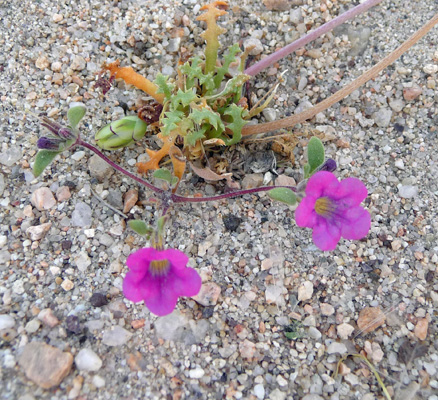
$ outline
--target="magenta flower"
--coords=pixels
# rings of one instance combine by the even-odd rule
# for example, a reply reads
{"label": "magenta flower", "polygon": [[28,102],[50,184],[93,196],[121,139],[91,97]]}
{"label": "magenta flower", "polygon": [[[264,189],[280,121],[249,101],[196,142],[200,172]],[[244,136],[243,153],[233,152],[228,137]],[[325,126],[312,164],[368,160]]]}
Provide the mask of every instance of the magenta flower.
{"label": "magenta flower", "polygon": [[370,228],[371,220],[369,212],[359,205],[368,195],[365,185],[358,178],[348,178],[339,182],[333,173],[322,171],[314,174],[309,180],[305,191],[306,195],[302,200],[295,212],[297,226],[313,228],[313,241],[320,249],[326,251],[334,249],[341,237],[350,240],[357,240],[366,236]]}
{"label": "magenta flower", "polygon": [[127,260],[127,264],[130,270],[125,277],[123,284],[123,290],[125,297],[134,302],[139,302],[144,300],[147,308],[153,313],[159,316],[163,316],[170,313],[175,309],[179,296],[193,296],[198,294],[202,283],[199,274],[192,268],[186,267],[189,258],[182,252],[175,249],[159,250],[152,248],[143,248],[130,255]]}

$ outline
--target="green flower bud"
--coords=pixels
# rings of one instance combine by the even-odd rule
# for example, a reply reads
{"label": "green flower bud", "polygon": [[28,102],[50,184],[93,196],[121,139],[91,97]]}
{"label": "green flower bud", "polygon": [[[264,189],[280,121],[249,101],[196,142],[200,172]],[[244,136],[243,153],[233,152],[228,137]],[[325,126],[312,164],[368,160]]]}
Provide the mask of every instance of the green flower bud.
{"label": "green flower bud", "polygon": [[135,141],[139,140],[145,136],[147,128],[147,124],[136,116],[128,116],[116,121],[115,121],[101,129],[96,133],[95,138],[98,146],[106,150],[113,150],[125,147]]}

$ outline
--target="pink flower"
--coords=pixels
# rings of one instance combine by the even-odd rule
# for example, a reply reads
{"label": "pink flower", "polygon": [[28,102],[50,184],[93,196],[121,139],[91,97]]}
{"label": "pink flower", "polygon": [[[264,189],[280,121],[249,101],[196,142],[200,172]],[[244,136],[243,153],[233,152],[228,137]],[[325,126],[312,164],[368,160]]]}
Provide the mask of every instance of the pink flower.
{"label": "pink flower", "polygon": [[123,284],[123,290],[125,297],[134,302],[139,302],[143,300],[151,312],[159,316],[163,316],[170,313],[175,309],[179,296],[193,296],[198,294],[202,283],[199,274],[192,268],[186,267],[189,258],[182,252],[175,249],[159,250],[152,248],[143,248],[130,255],[127,260],[127,264],[130,270],[125,277]]}
{"label": "pink flower", "polygon": [[313,241],[320,249],[326,251],[334,249],[341,237],[350,240],[357,240],[366,236],[370,228],[371,220],[369,212],[359,205],[368,195],[365,185],[358,178],[348,178],[339,182],[333,173],[322,171],[314,174],[309,180],[305,191],[306,195],[300,203],[295,212],[297,226],[313,228]]}

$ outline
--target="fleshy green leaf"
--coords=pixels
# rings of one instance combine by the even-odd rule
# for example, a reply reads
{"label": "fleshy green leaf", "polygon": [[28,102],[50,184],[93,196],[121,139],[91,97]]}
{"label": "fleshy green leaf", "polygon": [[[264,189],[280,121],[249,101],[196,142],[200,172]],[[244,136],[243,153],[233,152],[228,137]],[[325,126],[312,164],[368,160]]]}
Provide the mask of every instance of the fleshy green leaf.
{"label": "fleshy green leaf", "polygon": [[144,221],[138,220],[128,220],[128,225],[137,233],[141,235],[149,235],[153,232],[153,228],[147,225]]}
{"label": "fleshy green leaf", "polygon": [[81,103],[73,103],[71,107],[69,109],[67,115],[67,117],[72,128],[76,128],[76,127],[80,121],[84,116],[87,110],[85,105]]}
{"label": "fleshy green leaf", "polygon": [[307,163],[303,166],[304,178],[304,179],[308,179],[310,176],[310,167],[309,163]]}
{"label": "fleshy green leaf", "polygon": [[54,159],[57,155],[61,153],[62,152],[55,151],[43,150],[39,150],[36,157],[33,168],[33,173],[35,177],[38,177],[44,170]]}
{"label": "fleshy green leaf", "polygon": [[310,172],[309,170],[310,175],[320,166],[324,163],[325,157],[324,148],[322,143],[320,139],[316,137],[312,137],[309,142],[307,148],[308,162],[310,166]]}
{"label": "fleshy green leaf", "polygon": [[268,194],[271,199],[279,201],[292,206],[296,204],[297,199],[295,194],[291,189],[285,188],[280,188],[275,188],[269,191],[268,190]]}
{"label": "fleshy green leaf", "polygon": [[160,168],[162,169],[155,170],[153,174],[153,177],[163,180],[171,184],[173,176],[169,170],[164,168]]}

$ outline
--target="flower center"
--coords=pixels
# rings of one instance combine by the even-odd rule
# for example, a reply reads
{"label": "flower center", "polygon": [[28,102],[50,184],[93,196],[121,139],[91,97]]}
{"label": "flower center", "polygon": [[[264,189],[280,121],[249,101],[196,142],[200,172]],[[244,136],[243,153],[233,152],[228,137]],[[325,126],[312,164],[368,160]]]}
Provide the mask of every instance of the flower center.
{"label": "flower center", "polygon": [[149,269],[152,275],[155,276],[163,276],[167,274],[170,265],[168,260],[166,259],[162,259],[164,260],[154,260],[150,262],[150,266]]}
{"label": "flower center", "polygon": [[319,215],[325,218],[329,218],[330,217],[335,213],[336,209],[336,204],[328,198],[326,197],[321,197],[316,200],[315,205],[315,212]]}

